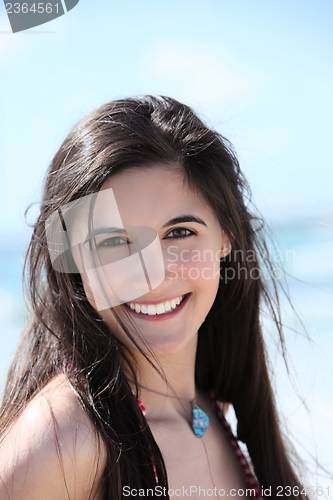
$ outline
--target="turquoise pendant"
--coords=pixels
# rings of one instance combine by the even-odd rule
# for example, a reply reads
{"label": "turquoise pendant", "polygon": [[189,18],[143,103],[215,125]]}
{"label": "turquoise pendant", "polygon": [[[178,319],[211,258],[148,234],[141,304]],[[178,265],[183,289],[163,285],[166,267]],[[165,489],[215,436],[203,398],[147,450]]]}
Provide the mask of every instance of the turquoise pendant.
{"label": "turquoise pendant", "polygon": [[192,403],[191,401],[192,411],[192,428],[195,435],[200,438],[203,436],[207,429],[210,423],[210,420],[206,413],[197,405],[195,401],[193,401]]}

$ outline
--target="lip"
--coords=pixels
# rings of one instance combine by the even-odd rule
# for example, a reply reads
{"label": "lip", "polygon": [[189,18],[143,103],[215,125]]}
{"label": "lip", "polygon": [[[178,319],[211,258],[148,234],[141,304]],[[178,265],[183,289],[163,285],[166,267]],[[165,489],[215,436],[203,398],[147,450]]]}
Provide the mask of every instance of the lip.
{"label": "lip", "polygon": [[[125,304],[124,305],[127,311],[131,314],[136,318],[146,321],[162,321],[173,318],[175,316],[184,309],[185,306],[188,301],[189,297],[192,294],[190,293],[184,295],[184,299],[180,305],[175,309],[169,313],[157,315],[150,315],[146,314],[138,313]],[[151,304],[155,305],[156,304],[161,303],[161,301],[141,302],[140,300],[140,304]]]}

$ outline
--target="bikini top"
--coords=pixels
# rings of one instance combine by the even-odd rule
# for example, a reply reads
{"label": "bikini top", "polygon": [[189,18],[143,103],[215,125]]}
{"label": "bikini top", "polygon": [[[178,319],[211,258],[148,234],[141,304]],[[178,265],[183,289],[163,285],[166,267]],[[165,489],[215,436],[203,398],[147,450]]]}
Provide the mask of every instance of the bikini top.
{"label": "bikini top", "polygon": [[[226,435],[232,447],[241,466],[244,476],[247,488],[255,491],[253,496],[251,493],[251,498],[258,500],[263,500],[258,482],[248,462],[242,452],[239,446],[225,417],[223,412],[219,406],[214,398],[212,398],[212,403],[218,418],[222,425],[226,433]],[[152,463],[156,484],[158,484],[158,477],[154,458],[152,455]],[[146,409],[142,403],[140,399],[138,399],[138,404],[144,416],[146,413]]]}

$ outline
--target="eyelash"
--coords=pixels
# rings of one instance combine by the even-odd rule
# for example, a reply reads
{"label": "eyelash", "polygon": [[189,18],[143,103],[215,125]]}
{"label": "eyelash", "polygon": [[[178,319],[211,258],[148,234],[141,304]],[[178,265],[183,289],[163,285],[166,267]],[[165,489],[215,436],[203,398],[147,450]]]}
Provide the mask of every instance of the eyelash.
{"label": "eyelash", "polygon": [[[181,227],[171,230],[164,238],[165,239],[178,239],[183,240],[195,235],[196,233],[193,231],[187,228]],[[169,236],[173,233],[174,233],[178,231],[185,231],[190,234],[188,234],[181,236]]]}
{"label": "eyelash", "polygon": [[[130,242],[123,238],[119,236],[114,236],[103,241],[97,245],[98,250],[99,249],[108,248],[113,247],[111,248],[116,248],[120,246],[130,244]],[[118,244],[108,245],[108,243],[113,242],[115,241],[116,240],[122,241]]]}

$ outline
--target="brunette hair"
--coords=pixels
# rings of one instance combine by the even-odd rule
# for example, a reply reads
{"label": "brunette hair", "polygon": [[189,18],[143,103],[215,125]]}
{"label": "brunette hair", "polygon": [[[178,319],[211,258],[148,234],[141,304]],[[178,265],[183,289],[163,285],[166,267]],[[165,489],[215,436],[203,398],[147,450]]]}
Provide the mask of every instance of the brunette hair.
{"label": "brunette hair", "polygon": [[[267,367],[265,348],[260,323],[261,304],[265,301],[273,316],[283,345],[276,284],[272,275],[269,288],[261,275],[253,272],[263,266],[271,272],[267,248],[258,225],[258,220],[249,210],[250,191],[241,171],[234,151],[229,141],[205,125],[190,108],[168,97],[145,96],[112,101],[91,112],[71,130],[53,159],[46,176],[40,214],[35,225],[26,260],[32,310],[31,321],[22,338],[9,372],[0,415],[1,430],[6,429],[37,391],[63,369],[107,450],[107,461],[103,478],[104,499],[121,498],[123,484],[135,488],[152,488],[156,485],[152,463],[153,454],[161,487],[167,486],[167,474],[162,456],[125,376],[122,361],[124,357],[135,378],[135,367],[126,349],[115,337],[87,300],[80,275],[56,272],[51,264],[45,233],[45,220],[62,206],[88,194],[98,192],[108,177],[129,167],[139,168],[161,163],[178,165],[188,185],[202,196],[213,210],[232,245],[232,258],[221,260],[221,280],[215,301],[205,321],[200,328],[196,361],[196,386],[204,393],[214,393],[216,399],[233,405],[238,420],[237,437],[246,444],[257,477],[262,488],[301,487],[286,450],[280,428]],[[233,269],[238,279],[224,280],[227,271]],[[254,258],[244,260],[249,251]],[[291,498],[302,498],[297,493]]]}

